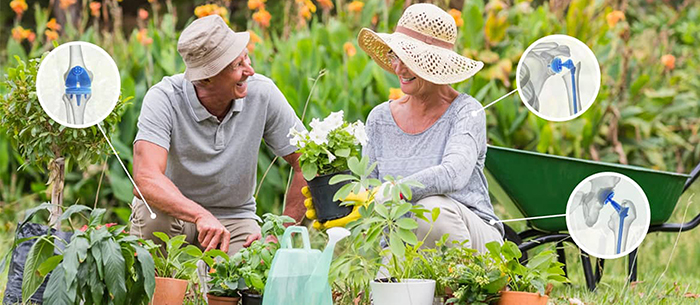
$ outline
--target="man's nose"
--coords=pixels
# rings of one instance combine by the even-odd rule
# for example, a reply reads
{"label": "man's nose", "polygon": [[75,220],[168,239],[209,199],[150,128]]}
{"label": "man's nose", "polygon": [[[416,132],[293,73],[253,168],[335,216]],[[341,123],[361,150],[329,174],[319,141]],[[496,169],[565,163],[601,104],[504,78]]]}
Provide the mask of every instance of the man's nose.
{"label": "man's nose", "polygon": [[250,60],[246,60],[248,61],[245,61],[245,68],[244,72],[247,76],[251,76],[255,74],[255,71],[253,67],[252,68],[252,63]]}

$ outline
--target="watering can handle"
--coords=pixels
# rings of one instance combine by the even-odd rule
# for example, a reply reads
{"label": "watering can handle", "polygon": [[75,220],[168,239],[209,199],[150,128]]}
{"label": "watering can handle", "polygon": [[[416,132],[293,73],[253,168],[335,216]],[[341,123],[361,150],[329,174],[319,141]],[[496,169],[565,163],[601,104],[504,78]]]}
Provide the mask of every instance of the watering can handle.
{"label": "watering can handle", "polygon": [[289,226],[285,231],[281,241],[281,248],[292,248],[292,244],[291,237],[292,233],[297,233],[301,234],[303,243],[303,248],[306,250],[310,250],[310,243],[307,228],[302,226]]}

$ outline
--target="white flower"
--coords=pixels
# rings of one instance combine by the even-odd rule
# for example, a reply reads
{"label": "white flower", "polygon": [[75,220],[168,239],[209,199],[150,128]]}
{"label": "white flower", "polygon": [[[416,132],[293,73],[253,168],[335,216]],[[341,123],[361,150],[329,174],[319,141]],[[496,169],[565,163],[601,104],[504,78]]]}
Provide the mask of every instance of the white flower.
{"label": "white flower", "polygon": [[326,118],[323,121],[331,131],[343,125],[344,121],[343,116],[344,116],[344,112],[345,111],[341,110],[337,112],[333,112]]}
{"label": "white flower", "polygon": [[318,145],[328,144],[327,143],[327,137],[328,133],[327,132],[325,133],[317,129],[313,129],[309,134],[309,139]]}
{"label": "white flower", "polygon": [[329,162],[333,162],[336,158],[336,156],[331,153],[331,152],[326,149],[324,149],[324,150],[328,156],[329,160]]}
{"label": "white flower", "polygon": [[304,130],[300,132],[293,127],[289,129],[288,137],[290,137],[290,144],[298,147],[301,148],[305,147],[308,134],[308,131]]}
{"label": "white flower", "polygon": [[356,140],[356,144],[360,144],[364,146],[368,141],[367,135],[365,130],[365,126],[362,122],[358,120],[358,121],[349,126],[351,128],[348,130],[350,134],[354,136]]}

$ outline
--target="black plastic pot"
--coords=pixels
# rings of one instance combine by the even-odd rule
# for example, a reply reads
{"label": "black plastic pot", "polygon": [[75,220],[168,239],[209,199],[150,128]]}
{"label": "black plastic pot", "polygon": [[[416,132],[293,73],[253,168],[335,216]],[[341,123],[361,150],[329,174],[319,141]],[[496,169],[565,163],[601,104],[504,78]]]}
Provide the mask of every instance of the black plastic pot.
{"label": "black plastic pot", "polygon": [[320,222],[341,218],[348,215],[352,212],[352,206],[340,206],[341,201],[333,201],[333,198],[336,192],[344,185],[350,183],[347,181],[332,185],[327,182],[335,175],[342,174],[350,175],[351,171],[345,171],[343,172],[318,176],[308,182],[308,187],[312,196],[314,207],[316,211],[317,220]]}
{"label": "black plastic pot", "polygon": [[242,299],[242,305],[262,305],[262,299],[263,301],[262,295],[250,293],[247,291],[241,291]]}

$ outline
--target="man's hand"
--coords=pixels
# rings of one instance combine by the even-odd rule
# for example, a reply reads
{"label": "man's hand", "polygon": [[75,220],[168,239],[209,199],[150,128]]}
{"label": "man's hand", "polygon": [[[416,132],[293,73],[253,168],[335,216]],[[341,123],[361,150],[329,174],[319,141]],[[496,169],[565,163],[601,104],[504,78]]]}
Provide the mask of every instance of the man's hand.
{"label": "man's hand", "polygon": [[[254,233],[256,234],[252,234],[247,237],[245,242],[242,247],[249,247],[254,241],[262,239],[262,237],[261,233]],[[278,242],[277,238],[273,235],[268,235],[265,239],[265,243],[276,243]]]}
{"label": "man's hand", "polygon": [[312,226],[318,230],[334,227],[344,227],[349,223],[360,218],[359,209],[360,207],[368,204],[374,192],[365,191],[358,194],[352,193],[340,201],[353,201],[354,204],[352,212],[346,216],[321,223],[317,220],[316,213],[310,192],[306,186],[302,188],[302,193],[306,198],[304,201],[304,205],[307,210],[305,216],[309,219],[314,220]]}
{"label": "man's hand", "polygon": [[228,252],[230,240],[230,232],[210,213],[205,213],[195,219],[195,223],[198,233],[199,231],[198,240],[201,245],[206,248],[205,252],[212,249],[216,249],[220,243],[220,250],[224,252]]}

